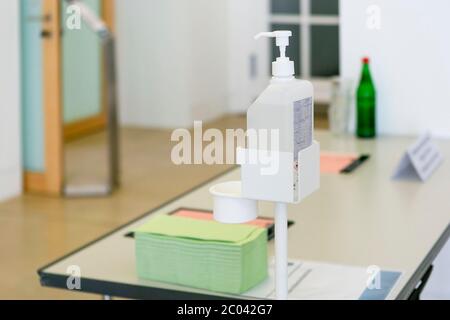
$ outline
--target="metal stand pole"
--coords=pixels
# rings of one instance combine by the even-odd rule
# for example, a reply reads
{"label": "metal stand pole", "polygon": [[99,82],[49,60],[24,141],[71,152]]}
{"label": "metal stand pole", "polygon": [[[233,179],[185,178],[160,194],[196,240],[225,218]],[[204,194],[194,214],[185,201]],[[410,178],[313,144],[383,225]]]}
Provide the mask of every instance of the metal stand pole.
{"label": "metal stand pole", "polygon": [[279,300],[287,300],[288,296],[288,229],[287,208],[287,204],[281,203],[276,203],[275,208],[275,272],[276,298]]}
{"label": "metal stand pole", "polygon": [[116,66],[115,39],[112,33],[101,19],[84,3],[78,0],[65,0],[69,3],[80,7],[83,20],[101,40],[103,52],[107,86],[107,113],[108,149],[108,178],[106,183],[101,185],[88,185],[79,187],[67,185],[65,187],[65,195],[68,197],[81,197],[104,196],[109,195],[113,190],[119,186],[120,181],[120,172],[118,126]]}
{"label": "metal stand pole", "polygon": [[107,38],[104,44],[104,50],[106,75],[108,87],[107,101],[108,109],[108,128],[109,162],[109,184],[111,191],[115,188],[119,186],[119,169],[120,165],[119,160],[118,119],[117,110],[117,93],[115,55],[115,42],[113,36]]}

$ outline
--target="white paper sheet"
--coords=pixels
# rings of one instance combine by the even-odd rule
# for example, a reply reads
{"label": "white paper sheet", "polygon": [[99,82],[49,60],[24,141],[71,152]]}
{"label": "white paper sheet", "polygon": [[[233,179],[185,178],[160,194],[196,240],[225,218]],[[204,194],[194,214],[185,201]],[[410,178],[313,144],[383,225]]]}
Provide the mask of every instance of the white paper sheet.
{"label": "white paper sheet", "polygon": [[[397,282],[401,274],[400,272],[385,271],[379,270],[374,273],[374,268],[367,268],[321,263],[294,261],[290,261],[288,270],[289,274],[289,300],[357,300],[386,299],[389,293]],[[274,270],[274,264],[271,263],[268,279],[258,286],[244,294],[245,297],[260,299],[275,299]]]}

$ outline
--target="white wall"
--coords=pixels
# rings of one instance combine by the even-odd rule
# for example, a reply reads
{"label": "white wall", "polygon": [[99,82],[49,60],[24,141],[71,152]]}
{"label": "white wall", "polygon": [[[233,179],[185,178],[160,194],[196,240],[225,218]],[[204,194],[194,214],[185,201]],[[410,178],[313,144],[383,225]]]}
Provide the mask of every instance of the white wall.
{"label": "white wall", "polygon": [[189,45],[189,40],[186,36],[189,28],[189,22],[186,13],[188,6],[186,1],[170,0],[116,0],[116,26],[118,42],[118,52],[120,115],[122,123],[131,125],[152,126],[183,126],[189,123],[190,117],[188,105],[189,98],[186,62]]}
{"label": "white wall", "polygon": [[121,118],[123,124],[154,127],[182,127],[191,126],[194,120],[208,120],[223,114],[227,104],[226,84],[227,64],[227,39],[226,0],[209,1],[205,0],[132,0],[117,0],[117,21]]}
{"label": "white wall", "polygon": [[[229,68],[229,101],[228,110],[232,113],[241,113],[246,112],[248,108],[269,83],[270,77],[270,60],[269,56],[271,40],[263,39],[256,41],[253,39],[256,34],[263,31],[269,31],[269,0],[263,0],[254,1],[250,0],[228,0],[229,24],[229,59],[230,63]],[[254,59],[255,66],[254,67],[256,72],[252,74],[251,59]]]}
{"label": "white wall", "polygon": [[[450,137],[450,41],[448,41],[450,26],[448,15],[450,11],[450,0],[435,0],[431,2],[424,0],[341,0],[341,76],[358,80],[361,66],[360,61],[362,56],[369,55],[372,60],[372,72],[378,92],[378,122],[380,133],[414,135],[430,130],[439,135]],[[369,5],[376,5],[380,10],[381,30],[367,29],[368,12]]]}
{"label": "white wall", "polygon": [[[151,127],[179,127],[192,126],[194,120],[211,120],[229,112],[244,112],[252,101],[268,82],[268,43],[258,43],[253,40],[254,34],[268,28],[268,0],[257,1],[223,0],[117,0],[117,24],[119,67],[119,91],[121,110],[121,120],[123,124]],[[254,79],[250,77],[250,57],[253,53],[257,58],[257,75]]]}
{"label": "white wall", "polygon": [[15,196],[21,193],[22,188],[21,169],[21,159],[20,110],[19,56],[19,1],[0,1],[0,106],[0,200]]}
{"label": "white wall", "polygon": [[[189,3],[187,15],[189,18],[189,27],[186,31],[185,36],[189,45],[182,49],[188,50],[189,58],[186,62],[188,69],[188,87],[190,98],[190,108],[191,112],[190,125],[192,126],[194,120],[210,120],[221,116],[226,110],[228,103],[227,84],[229,64],[228,57],[228,32],[229,26],[227,14],[228,0],[187,0]],[[178,2],[182,2],[186,0],[178,0]]]}

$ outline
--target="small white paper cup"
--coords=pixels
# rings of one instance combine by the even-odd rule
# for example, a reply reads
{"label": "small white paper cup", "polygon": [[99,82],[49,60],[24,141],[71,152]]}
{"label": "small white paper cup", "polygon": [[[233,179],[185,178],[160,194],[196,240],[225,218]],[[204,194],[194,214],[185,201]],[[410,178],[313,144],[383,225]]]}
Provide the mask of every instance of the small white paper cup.
{"label": "small white paper cup", "polygon": [[229,224],[241,224],[255,220],[258,216],[258,205],[257,201],[243,198],[241,190],[242,188],[240,181],[232,181],[218,184],[210,188],[210,192],[214,198],[214,219],[219,222]]}

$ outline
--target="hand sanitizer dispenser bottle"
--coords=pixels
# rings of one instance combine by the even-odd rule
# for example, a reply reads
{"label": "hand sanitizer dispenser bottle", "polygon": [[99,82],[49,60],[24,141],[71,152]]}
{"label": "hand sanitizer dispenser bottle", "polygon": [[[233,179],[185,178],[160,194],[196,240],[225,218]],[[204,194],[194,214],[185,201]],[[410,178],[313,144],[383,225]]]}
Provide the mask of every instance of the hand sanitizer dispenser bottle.
{"label": "hand sanitizer dispenser bottle", "polygon": [[250,107],[247,114],[247,129],[248,143],[246,149],[238,148],[237,161],[241,166],[241,181],[226,182],[213,186],[210,190],[214,198],[214,216],[216,220],[225,223],[243,223],[255,218],[258,213],[258,201],[269,201],[275,203],[275,288],[277,299],[288,299],[288,251],[287,246],[288,204],[297,204],[320,188],[320,146],[313,138],[313,87],[311,82],[294,79],[294,63],[285,55],[292,33],[288,31],[276,31],[268,33],[261,33],[255,37],[274,37],[280,50],[280,56],[273,63],[273,77],[270,84]]}
{"label": "hand sanitizer dispenser bottle", "polygon": [[[313,135],[313,116],[314,112],[313,87],[310,82],[303,80],[297,80],[294,76],[294,63],[286,55],[286,49],[289,45],[289,39],[292,35],[290,30],[259,33],[255,38],[266,37],[276,38],[276,44],[279,48],[280,55],[272,64],[273,77],[270,84],[250,107],[247,114],[247,128],[249,132],[254,132],[257,137],[257,143],[250,141],[243,157],[241,156],[239,162],[243,163],[242,170],[242,190],[243,196],[252,199],[289,203],[299,203],[307,190],[299,191],[299,171],[301,151],[314,147],[318,150],[318,146],[314,146]],[[256,164],[251,160],[253,154],[253,159],[258,159]]]}

